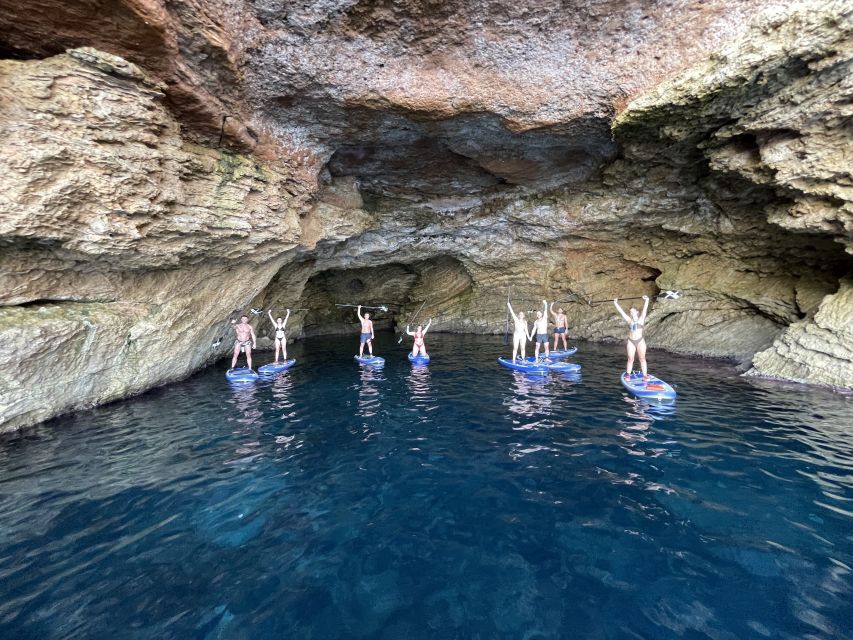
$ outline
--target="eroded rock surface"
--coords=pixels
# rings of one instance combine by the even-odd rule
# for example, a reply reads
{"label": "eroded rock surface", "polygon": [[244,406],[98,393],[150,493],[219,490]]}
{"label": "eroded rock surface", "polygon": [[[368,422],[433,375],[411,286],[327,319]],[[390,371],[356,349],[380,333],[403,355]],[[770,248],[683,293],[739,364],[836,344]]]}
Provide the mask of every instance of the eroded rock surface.
{"label": "eroded rock surface", "polygon": [[[653,304],[647,335],[651,347],[736,359],[754,374],[853,388],[851,333],[851,106],[853,102],[853,10],[843,2],[810,2],[780,8],[758,0],[639,4],[602,0],[557,7],[555,3],[362,2],[349,0],[309,3],[231,0],[213,4],[127,0],[88,23],[89,4],[38,0],[26,16],[0,8],[1,43],[13,59],[0,61],[0,333],[8,347],[0,356],[0,430],[26,425],[72,409],[120,398],[188,374],[230,350],[229,320],[242,309],[307,307],[290,320],[291,337],[353,331],[354,312],[336,303],[389,304],[378,325],[397,328],[426,301],[421,318],[435,317],[434,330],[503,333],[508,293],[517,308],[535,309],[545,296],[567,309],[574,338],[623,339],[624,329],[607,299],[678,289],[683,297]],[[272,329],[263,315],[253,321],[265,346]]]}

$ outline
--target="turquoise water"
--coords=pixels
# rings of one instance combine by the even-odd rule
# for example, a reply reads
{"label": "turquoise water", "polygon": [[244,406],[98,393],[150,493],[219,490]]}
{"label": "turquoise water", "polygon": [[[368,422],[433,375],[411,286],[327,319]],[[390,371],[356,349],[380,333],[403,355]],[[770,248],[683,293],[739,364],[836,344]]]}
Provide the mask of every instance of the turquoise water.
{"label": "turquoise water", "polygon": [[313,340],[289,348],[298,365],[272,381],[234,390],[224,381],[225,362],[181,383],[129,400],[61,419],[0,443],[0,638],[308,638],[627,638],[845,638],[853,627],[853,399],[826,391],[740,379],[727,364],[651,353],[651,371],[678,387],[676,407],[655,408],[626,396],[618,378],[623,359],[621,347],[583,344],[575,360],[583,365],[582,376],[531,378],[500,368],[494,359],[505,351],[501,339],[430,335],[431,365],[414,369],[390,333],[378,336],[376,353],[387,358],[385,369],[362,369],[351,359],[358,340]]}

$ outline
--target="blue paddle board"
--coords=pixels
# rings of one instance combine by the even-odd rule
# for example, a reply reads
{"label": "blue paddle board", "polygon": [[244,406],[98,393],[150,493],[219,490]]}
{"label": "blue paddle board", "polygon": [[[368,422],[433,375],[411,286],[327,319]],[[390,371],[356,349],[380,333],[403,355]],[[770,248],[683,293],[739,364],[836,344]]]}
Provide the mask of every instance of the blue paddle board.
{"label": "blue paddle board", "polygon": [[644,381],[641,373],[635,373],[629,376],[627,373],[623,373],[621,377],[622,385],[629,391],[638,397],[646,399],[659,400],[674,400],[676,397],[676,391],[666,382],[652,375],[648,375],[648,380]]}
{"label": "blue paddle board", "polygon": [[385,362],[384,358],[376,356],[354,356],[355,360],[361,364],[365,365],[376,366],[383,366]]}
{"label": "blue paddle board", "polygon": [[527,373],[542,375],[546,375],[549,371],[548,367],[542,364],[525,361],[518,359],[514,360],[503,358],[498,358],[498,362],[505,367],[514,370],[521,371]]}
{"label": "blue paddle board", "polygon": [[408,353],[408,359],[413,365],[426,364],[430,362],[430,357],[421,355],[413,356],[412,353]]}
{"label": "blue paddle board", "polygon": [[531,356],[526,359],[526,362],[531,363],[536,363],[544,366],[551,370],[562,372],[576,372],[581,370],[581,364],[570,363],[541,358],[537,361]]}
{"label": "blue paddle board", "polygon": [[[573,347],[566,350],[551,350],[549,353],[549,358],[554,359],[561,359],[569,357],[573,355],[578,351],[577,347]],[[540,354],[541,356],[541,349]]]}
{"label": "blue paddle board", "polygon": [[259,375],[253,370],[246,368],[234,368],[227,371],[225,375],[230,382],[242,384],[249,383],[256,381]]}
{"label": "blue paddle board", "polygon": [[259,367],[258,373],[262,375],[271,375],[288,369],[294,365],[296,361],[295,359],[290,359],[277,363],[279,364],[270,363]]}

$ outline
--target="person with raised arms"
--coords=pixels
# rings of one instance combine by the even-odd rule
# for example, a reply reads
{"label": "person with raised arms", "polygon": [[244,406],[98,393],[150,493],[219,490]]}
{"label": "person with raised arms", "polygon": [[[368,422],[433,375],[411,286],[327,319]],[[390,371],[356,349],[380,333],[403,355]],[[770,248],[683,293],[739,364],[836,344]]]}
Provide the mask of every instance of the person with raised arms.
{"label": "person with raised arms", "polygon": [[281,349],[283,362],[287,360],[286,336],[285,329],[290,313],[290,309],[287,309],[285,318],[283,319],[280,317],[274,320],[270,309],[268,313],[270,319],[273,324],[275,331],[275,357],[274,364],[278,366],[279,356],[279,352]]}
{"label": "person with raised arms", "polygon": [[510,302],[506,303],[514,322],[512,361],[516,361],[519,349],[521,353],[521,359],[524,360],[526,356],[526,342],[529,338],[527,321],[523,312],[515,313]]}
{"label": "person with raised arms", "polygon": [[618,299],[612,300],[619,313],[629,326],[629,332],[626,344],[627,354],[626,375],[631,376],[635,355],[638,356],[644,382],[649,379],[648,375],[646,357],[646,343],[644,337],[644,327],[650,298],[646,294],[642,298],[644,302],[642,313],[632,306],[627,314],[618,303]]}
{"label": "person with raised arms", "polygon": [[412,352],[412,356],[416,357],[419,355],[423,357],[428,357],[428,355],[425,346],[424,338],[431,325],[432,319],[430,319],[425,327],[419,324],[415,332],[410,331],[409,325],[406,326],[406,334],[414,337],[414,343]]}
{"label": "person with raised arms", "polygon": [[253,348],[256,348],[256,337],[253,329],[249,323],[249,318],[245,315],[241,315],[239,324],[235,319],[231,321],[236,334],[236,340],[234,346],[231,369],[235,369],[240,352],[245,351],[248,369],[252,371],[252,363],[251,352]]}
{"label": "person with raised arms", "polygon": [[563,308],[558,308],[556,314],[554,311],[554,301],[550,305],[550,312],[554,319],[555,328],[554,329],[554,342],[553,349],[555,352],[558,348],[558,340],[562,337],[563,349],[568,351],[567,340],[567,327],[568,329],[567,317],[564,312]]}
{"label": "person with raised arms", "polygon": [[544,344],[545,352],[545,358],[549,359],[550,354],[549,349],[548,322],[548,305],[546,300],[543,300],[543,311],[536,311],[536,319],[533,324],[533,334],[535,334],[535,360],[539,359],[540,346]]}
{"label": "person with raised arms", "polygon": [[363,357],[363,352],[365,344],[367,344],[370,356],[373,357],[372,346],[372,341],[374,338],[374,332],[373,323],[370,319],[370,313],[365,313],[362,315],[361,311],[362,305],[358,305],[357,310],[357,315],[361,324],[360,342],[359,353],[359,358]]}

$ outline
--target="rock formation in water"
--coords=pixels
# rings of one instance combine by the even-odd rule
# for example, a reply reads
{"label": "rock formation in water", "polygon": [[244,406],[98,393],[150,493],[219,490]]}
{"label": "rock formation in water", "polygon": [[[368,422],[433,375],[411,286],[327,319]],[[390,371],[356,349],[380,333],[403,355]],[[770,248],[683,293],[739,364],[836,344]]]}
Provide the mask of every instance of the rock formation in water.
{"label": "rock formation in water", "polygon": [[[426,300],[423,317],[436,316],[435,330],[501,333],[509,286],[517,306],[534,308],[543,297],[564,301],[574,337],[619,340],[625,331],[608,304],[589,306],[586,301],[680,289],[681,299],[654,304],[647,335],[651,347],[735,359],[751,374],[852,388],[853,384],[853,161],[853,9],[844,2],[774,3],[749,0],[646,4],[613,0],[517,3],[498,0],[425,2],[238,0],[216,3],[121,0],[106,8],[78,2],[38,1],[0,11],[0,337],[0,430],[32,424],[63,412],[124,397],[185,376],[231,350],[230,319],[243,309],[308,307],[291,321],[291,336],[351,332],[353,314],[334,303],[391,304],[379,326],[397,326]],[[260,335],[272,329],[262,315],[254,322]]]}

